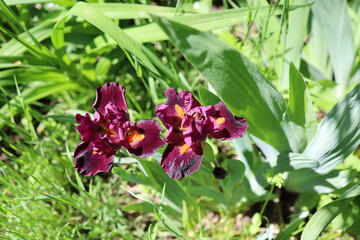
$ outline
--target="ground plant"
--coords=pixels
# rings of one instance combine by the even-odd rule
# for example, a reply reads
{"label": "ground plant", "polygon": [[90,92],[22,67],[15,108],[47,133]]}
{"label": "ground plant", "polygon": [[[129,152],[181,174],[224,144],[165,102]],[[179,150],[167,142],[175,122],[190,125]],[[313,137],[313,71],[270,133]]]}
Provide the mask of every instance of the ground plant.
{"label": "ground plant", "polygon": [[0,0],[0,239],[238,239],[275,240],[298,239],[360,239],[360,0],[217,0],[176,0]]}

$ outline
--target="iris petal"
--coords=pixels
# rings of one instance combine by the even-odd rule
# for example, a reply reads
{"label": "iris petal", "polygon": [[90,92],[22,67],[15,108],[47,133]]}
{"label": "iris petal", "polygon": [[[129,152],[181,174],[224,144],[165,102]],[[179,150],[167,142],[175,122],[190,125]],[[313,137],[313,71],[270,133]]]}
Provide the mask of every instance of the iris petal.
{"label": "iris petal", "polygon": [[160,136],[160,132],[163,130],[158,122],[154,120],[142,120],[137,123],[131,127],[127,137],[127,142],[124,143],[124,145],[128,150],[131,153],[136,156],[144,158],[149,156],[155,153],[159,147],[163,147],[166,143]]}
{"label": "iris petal", "polygon": [[245,119],[241,118],[237,119],[233,115],[223,102],[219,102],[219,103],[215,105],[216,114],[210,117],[213,123],[213,128],[209,135],[211,137],[222,140],[230,140],[236,138],[241,137],[245,134],[247,127],[248,129],[248,124]]}
{"label": "iris petal", "polygon": [[77,126],[77,128],[79,132],[82,136],[82,141],[93,141],[97,138],[97,134],[103,130],[101,126],[98,121],[102,121],[100,119],[97,121],[93,121],[88,113],[86,113],[85,116],[83,116],[79,114],[76,115],[76,121],[81,124]]}
{"label": "iris petal", "polygon": [[198,170],[202,162],[203,154],[202,148],[200,143],[197,143],[192,146],[188,146],[187,144],[180,145],[178,146],[171,144],[168,145],[163,154],[161,161],[161,165],[163,169],[168,176],[172,178],[179,179],[183,178],[193,173]]}
{"label": "iris petal", "polygon": [[181,120],[187,112],[196,107],[200,106],[200,103],[193,97],[191,93],[185,90],[181,92],[177,93],[173,88],[169,88],[163,93],[166,95],[167,99],[165,103],[157,106],[155,112],[157,116],[164,124],[168,128],[173,127],[177,128],[181,125]]}
{"label": "iris petal", "polygon": [[115,82],[110,82],[105,84],[101,87],[97,88],[96,95],[96,99],[93,105],[93,108],[100,113],[105,115],[107,113],[106,108],[108,104],[112,105],[120,111],[122,111],[127,112],[128,110],[125,100],[125,87],[122,86]]}
{"label": "iris petal", "polygon": [[114,157],[115,152],[110,151],[106,153],[104,151],[98,152],[96,147],[94,146],[94,142],[82,142],[76,149],[74,153],[74,158],[75,166],[74,168],[78,170],[79,173],[85,176],[92,176],[100,172],[107,172],[110,170]]}

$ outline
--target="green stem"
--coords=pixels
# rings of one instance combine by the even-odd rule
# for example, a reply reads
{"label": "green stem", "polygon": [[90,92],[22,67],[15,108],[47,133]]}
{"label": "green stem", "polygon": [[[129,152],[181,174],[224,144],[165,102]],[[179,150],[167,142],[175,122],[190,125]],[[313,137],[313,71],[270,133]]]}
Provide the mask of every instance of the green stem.
{"label": "green stem", "polygon": [[264,204],[262,207],[261,211],[260,212],[260,217],[262,218],[264,212],[268,202],[269,201],[275,187],[274,183],[272,186],[271,184],[271,188],[269,194],[268,194]]}

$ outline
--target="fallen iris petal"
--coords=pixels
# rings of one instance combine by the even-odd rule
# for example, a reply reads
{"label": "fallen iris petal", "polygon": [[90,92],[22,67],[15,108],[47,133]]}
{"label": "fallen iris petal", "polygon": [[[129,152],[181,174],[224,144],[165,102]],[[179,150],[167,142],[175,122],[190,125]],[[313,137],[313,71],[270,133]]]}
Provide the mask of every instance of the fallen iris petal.
{"label": "fallen iris petal", "polygon": [[236,119],[230,111],[223,102],[219,102],[219,103],[215,105],[216,114],[211,117],[213,124],[213,130],[209,133],[209,137],[211,137],[222,140],[230,140],[236,138],[241,137],[245,134],[247,127],[248,129],[248,124],[245,119],[242,118]]}
{"label": "fallen iris petal", "polygon": [[149,156],[155,153],[159,147],[163,147],[166,143],[160,136],[160,132],[163,130],[158,122],[154,120],[142,120],[135,124],[129,122],[128,129],[126,134],[126,140],[124,143],[124,147],[127,148],[130,153],[136,156],[144,158]]}
{"label": "fallen iris petal", "polygon": [[184,143],[183,145],[178,145],[178,146],[171,144],[168,145],[163,154],[161,161],[161,165],[163,169],[168,176],[172,178],[179,179],[183,178],[193,173],[198,170],[202,162],[203,154],[202,148],[200,143],[195,144],[191,147]]}
{"label": "fallen iris petal", "polygon": [[106,153],[102,152],[97,152],[97,147],[96,149],[93,142],[83,142],[77,147],[74,153],[74,158],[75,166],[74,168],[78,170],[79,173],[85,176],[92,176],[100,172],[106,172],[110,170],[114,157],[115,152],[110,151]]}
{"label": "fallen iris petal", "polygon": [[127,105],[125,101],[125,87],[122,86],[115,82],[108,82],[110,83],[106,83],[101,87],[97,88],[96,95],[96,99],[93,105],[93,108],[97,111],[102,114],[106,114],[106,107],[108,108],[107,104],[110,104],[114,106],[118,111],[122,111],[127,112],[128,110]]}

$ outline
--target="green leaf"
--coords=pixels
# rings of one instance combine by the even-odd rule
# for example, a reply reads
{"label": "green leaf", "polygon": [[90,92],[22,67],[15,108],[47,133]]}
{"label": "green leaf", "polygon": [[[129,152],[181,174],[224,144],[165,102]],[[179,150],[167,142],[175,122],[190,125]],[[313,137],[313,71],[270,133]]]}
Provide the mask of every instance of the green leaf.
{"label": "green leaf", "polygon": [[312,10],[315,19],[321,27],[321,33],[329,52],[332,65],[334,72],[336,82],[339,84],[339,95],[343,94],[349,83],[351,71],[354,63],[355,55],[355,50],[350,21],[347,8],[347,2],[343,0],[318,0],[313,3]]}
{"label": "green leaf", "polygon": [[360,84],[358,84],[335,105],[322,121],[316,134],[304,151],[303,155],[319,161],[320,165],[315,171],[319,173],[328,173],[347,157],[360,143]]}
{"label": "green leaf", "polygon": [[[139,203],[132,203],[127,205],[123,208],[120,210],[125,211],[133,211],[147,213],[153,213],[154,211],[154,206],[147,202],[143,202]],[[170,207],[165,205],[166,206],[162,206],[163,210],[163,211],[172,216],[177,217],[181,216],[181,214]]]}
{"label": "green leaf", "polygon": [[305,82],[302,77],[300,73],[291,62],[289,70],[290,93],[288,106],[289,112],[289,116],[290,120],[300,126],[305,127],[306,122],[316,120],[315,116],[311,102],[310,94]]}
{"label": "green leaf", "polygon": [[143,175],[137,174],[139,175],[134,175],[123,169],[116,167],[115,166],[112,170],[112,172],[116,174],[122,178],[123,179],[130,182],[138,184],[153,186],[152,182],[146,177]]}
{"label": "green leaf", "polygon": [[220,192],[216,191],[205,186],[188,186],[187,189],[189,192],[195,195],[200,196],[205,196],[211,198],[224,204],[225,205],[229,204],[228,203],[228,200],[224,194]]}
{"label": "green leaf", "polygon": [[286,171],[290,171],[298,169],[307,168],[315,168],[319,166],[319,162],[317,160],[309,158],[301,154],[297,153],[281,153],[274,159],[268,159],[269,162],[271,167],[274,171],[274,174],[281,173]]}
{"label": "green leaf", "polygon": [[336,216],[349,206],[351,202],[356,196],[360,195],[360,186],[358,185],[346,192],[341,198],[330,203],[324,206],[313,215],[305,227],[303,232],[301,236],[301,240],[316,240],[320,234],[331,222]]}
{"label": "green leaf", "polygon": [[299,226],[309,214],[309,212],[305,211],[306,212],[301,212],[296,218],[292,218],[290,223],[283,229],[281,231],[276,237],[275,240],[288,240],[298,228]]}
{"label": "green leaf", "polygon": [[251,140],[248,134],[245,134],[242,138],[238,138],[231,141],[236,151],[237,156],[244,165],[245,169],[244,171],[244,175],[249,183],[249,188],[255,195],[260,196],[264,195],[266,193],[264,184],[265,180],[261,181],[260,179],[263,179],[262,173],[259,174],[259,170],[263,164],[256,156]]}
{"label": "green leaf", "polygon": [[291,191],[303,193],[304,192],[329,193],[341,188],[345,187],[355,176],[357,171],[351,170],[334,170],[329,173],[325,174],[320,174],[309,168],[305,168],[303,169],[299,169],[295,171],[289,172],[288,179],[286,183],[286,187]]}
{"label": "green leaf", "polygon": [[245,170],[245,165],[240,160],[228,159],[230,160],[226,160],[227,166],[227,170],[228,176],[223,180],[224,182],[224,189],[229,192],[232,192],[234,188],[237,184],[240,184],[240,182],[244,176]]}
{"label": "green leaf", "polygon": [[292,129],[288,138],[292,139],[291,143],[296,145],[293,146],[293,150],[297,152],[301,152],[305,147],[308,141],[312,139],[316,132],[317,123],[311,100],[310,93],[305,82],[302,77],[300,73],[291,62],[289,70],[289,84],[290,92],[287,115],[291,122],[287,126]]}
{"label": "green leaf", "polygon": [[285,104],[281,95],[264,77],[248,59],[237,50],[221,41],[209,33],[205,33],[169,20],[156,17],[154,19],[166,33],[174,44],[183,54],[201,73],[206,78],[217,93],[235,115],[245,117],[249,124],[249,132],[264,141],[272,145],[280,151],[289,151],[290,147],[289,142],[281,125],[282,119],[285,112]]}
{"label": "green leaf", "polygon": [[214,105],[220,102],[221,100],[214,94],[207,89],[201,86],[199,86],[198,90],[200,98],[200,101],[203,106],[212,105]]}
{"label": "green leaf", "polygon": [[124,188],[126,187],[121,186],[122,188],[136,198],[145,202],[153,206],[156,218],[161,221],[168,230],[172,232],[176,235],[181,239],[184,239],[180,231],[176,225],[174,223],[164,212],[162,208],[164,207],[154,203],[154,201],[152,199],[146,196],[139,194],[133,192],[128,189]]}
{"label": "green leaf", "polygon": [[181,207],[182,205],[182,201],[185,200],[188,207],[193,207],[194,205],[193,199],[190,196],[185,190],[181,184],[176,180],[169,178],[164,172],[160,165],[160,164],[143,159],[137,159],[145,171],[148,176],[148,179],[154,183],[154,188],[160,191],[163,189],[164,184],[166,184],[166,188],[165,195],[167,199],[173,202],[176,206]]}

